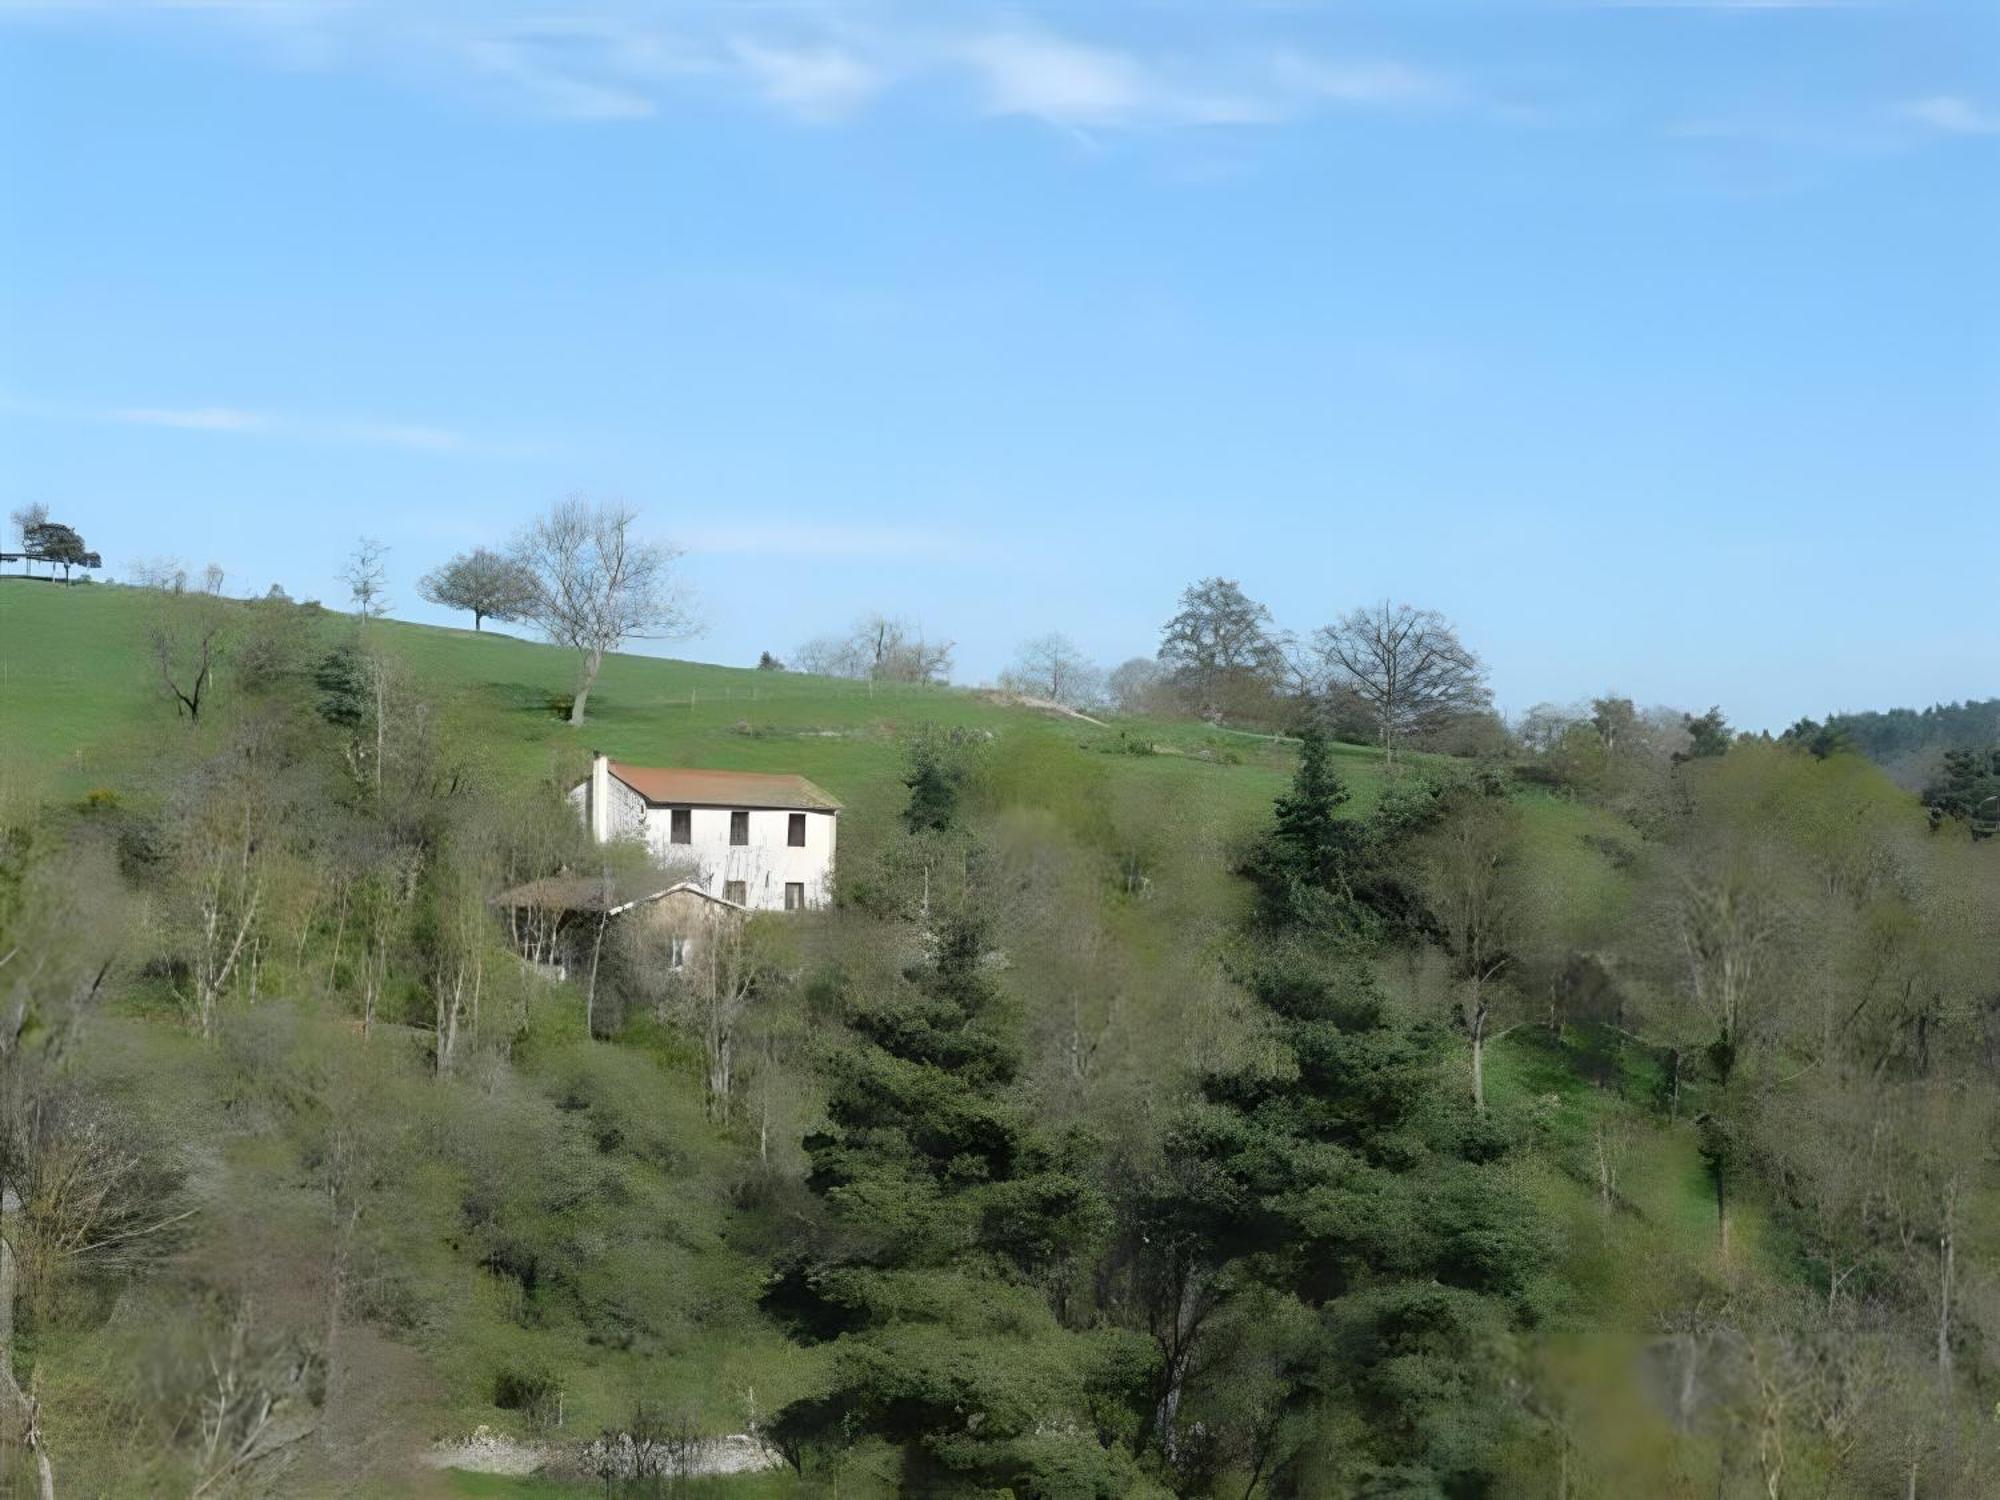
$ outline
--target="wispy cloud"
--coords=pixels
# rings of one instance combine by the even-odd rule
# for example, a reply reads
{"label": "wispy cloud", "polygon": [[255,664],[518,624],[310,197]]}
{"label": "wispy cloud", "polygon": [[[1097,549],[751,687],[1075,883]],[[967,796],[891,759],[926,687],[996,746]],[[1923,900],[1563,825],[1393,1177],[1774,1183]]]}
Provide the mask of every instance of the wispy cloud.
{"label": "wispy cloud", "polygon": [[831,45],[788,47],[739,38],[732,43],[732,53],[748,72],[762,98],[803,119],[822,123],[843,118],[870,100],[888,80],[884,70],[845,49]]}
{"label": "wispy cloud", "polygon": [[779,555],[818,557],[943,559],[964,556],[970,549],[965,538],[951,533],[923,527],[845,525],[791,520],[776,520],[756,523],[700,527],[680,533],[678,540],[694,553]]}
{"label": "wispy cloud", "polygon": [[184,408],[126,407],[80,412],[14,403],[14,410],[33,410],[36,414],[205,433],[263,435],[326,443],[395,447],[436,452],[456,450],[465,446],[464,437],[456,431],[432,425],[395,422],[313,419],[218,406]]}
{"label": "wispy cloud", "polygon": [[1463,85],[1443,74],[1393,61],[1355,62],[1329,61],[1289,52],[1280,55],[1276,68],[1277,77],[1305,97],[1340,105],[1360,107],[1415,107],[1447,105],[1463,101]]}
{"label": "wispy cloud", "polygon": [[1944,133],[1962,135],[2000,135],[2000,110],[1984,109],[1961,97],[1953,95],[1937,95],[1905,102],[1897,112],[1906,119]]}
{"label": "wispy cloud", "polygon": [[1156,102],[1146,73],[1132,58],[1114,50],[1092,46],[1041,33],[1012,32],[969,39],[958,46],[962,58],[982,82],[985,105],[992,113],[1026,115],[1059,125],[1113,126],[1132,122],[1145,107]]}
{"label": "wispy cloud", "polygon": [[134,408],[115,409],[107,414],[110,420],[122,423],[216,432],[242,432],[259,430],[267,425],[265,418],[256,413],[231,408],[207,407],[190,409]]}
{"label": "wispy cloud", "polygon": [[548,116],[605,123],[655,117],[682,93],[746,98],[808,124],[826,125],[853,117],[890,90],[916,85],[994,117],[1030,119],[1070,131],[1277,124],[1329,109],[1411,109],[1460,102],[1467,90],[1429,69],[1397,60],[1354,59],[1275,47],[1255,52],[1192,43],[1179,55],[1138,43],[1099,16],[1095,33],[1068,30],[999,7],[951,13],[904,7],[900,0],[799,0],[795,3],[666,5],[665,0],[602,0],[587,10],[552,8],[533,0],[496,0],[474,7],[446,0],[61,0],[0,0],[0,20],[28,15],[91,24],[228,27],[285,66],[373,66],[406,76],[459,77],[476,90]]}

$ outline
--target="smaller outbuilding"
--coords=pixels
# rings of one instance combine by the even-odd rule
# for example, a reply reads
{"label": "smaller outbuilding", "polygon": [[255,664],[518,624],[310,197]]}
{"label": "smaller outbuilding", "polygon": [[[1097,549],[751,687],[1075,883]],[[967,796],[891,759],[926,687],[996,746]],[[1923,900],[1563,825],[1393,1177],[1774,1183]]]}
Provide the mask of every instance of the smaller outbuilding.
{"label": "smaller outbuilding", "polygon": [[744,904],[713,894],[693,880],[676,877],[610,877],[561,874],[529,881],[498,894],[492,901],[505,915],[513,945],[525,960],[556,979],[565,979],[573,972],[588,972],[612,922],[640,924],[671,972],[689,967],[721,928],[739,925],[750,909]]}

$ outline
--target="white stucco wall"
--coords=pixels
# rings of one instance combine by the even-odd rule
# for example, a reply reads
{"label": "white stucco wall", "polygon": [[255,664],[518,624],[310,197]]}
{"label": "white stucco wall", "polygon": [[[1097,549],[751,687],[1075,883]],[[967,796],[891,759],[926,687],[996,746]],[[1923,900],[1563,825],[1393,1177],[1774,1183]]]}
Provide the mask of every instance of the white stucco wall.
{"label": "white stucco wall", "polygon": [[670,808],[650,805],[645,810],[644,835],[656,861],[664,865],[693,857],[695,873],[692,877],[704,890],[721,897],[728,881],[744,881],[746,904],[754,910],[783,910],[785,885],[791,881],[804,885],[807,907],[823,906],[830,899],[836,837],[836,816],[829,812],[805,812],[806,844],[792,848],[786,843],[790,810],[749,809],[749,843],[739,846],[729,844],[730,808],[692,807],[690,844],[672,844]]}
{"label": "white stucco wall", "polygon": [[[728,882],[743,881],[746,905],[755,910],[783,910],[786,883],[802,883],[808,908],[823,906],[831,900],[837,825],[836,815],[825,811],[805,811],[806,843],[802,848],[787,845],[789,820],[794,810],[749,808],[749,842],[739,847],[728,842],[732,808],[699,806],[691,807],[691,843],[671,843],[671,808],[650,805],[633,789],[614,777],[605,779],[608,838],[643,838],[656,865],[692,880],[712,895],[724,896]],[[587,827],[591,823],[590,780],[572,789],[568,798]]]}
{"label": "white stucco wall", "polygon": [[[644,836],[646,804],[637,792],[614,777],[606,777],[607,838],[614,839]],[[567,797],[588,828],[590,822],[590,799],[592,783],[586,780],[570,791]]]}

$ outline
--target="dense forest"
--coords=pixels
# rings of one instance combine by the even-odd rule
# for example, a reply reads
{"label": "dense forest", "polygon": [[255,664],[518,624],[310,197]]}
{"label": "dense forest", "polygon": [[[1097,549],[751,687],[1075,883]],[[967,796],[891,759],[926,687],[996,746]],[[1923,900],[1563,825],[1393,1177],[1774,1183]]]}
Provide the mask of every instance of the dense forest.
{"label": "dense forest", "polygon": [[[1739,736],[1720,713],[1648,710],[1616,696],[1500,721],[1474,656],[1437,616],[1382,607],[1294,639],[1224,579],[1190,587],[1153,658],[1100,674],[1042,637],[999,693],[939,687],[939,646],[882,622],[741,673],[600,652],[577,693],[570,650],[396,624],[358,595],[356,615],[153,577],[152,586],[0,589],[0,1495],[883,1495],[1059,1497],[1958,1497],[2000,1493],[2000,843],[1989,838],[2000,760],[1990,703]],[[608,922],[564,978],[522,960],[492,897],[523,880],[644,860],[591,847],[564,795],[600,746],[654,761],[810,772],[847,802],[834,904],[750,919],[724,961],[680,974]],[[477,1429],[544,1472],[512,1478],[450,1461]],[[703,1467],[723,1437],[759,1455],[740,1475]],[[1881,768],[1934,749],[1958,752],[1902,785]],[[1371,670],[1416,638],[1428,676]]]}
{"label": "dense forest", "polygon": [[1787,733],[1791,739],[1844,745],[1881,764],[1904,783],[1913,787],[1923,785],[1937,774],[1946,754],[1954,752],[1978,754],[2000,743],[2000,698],[1936,705],[1920,710],[1901,708],[1885,711],[1830,714],[1824,721],[1802,720]]}

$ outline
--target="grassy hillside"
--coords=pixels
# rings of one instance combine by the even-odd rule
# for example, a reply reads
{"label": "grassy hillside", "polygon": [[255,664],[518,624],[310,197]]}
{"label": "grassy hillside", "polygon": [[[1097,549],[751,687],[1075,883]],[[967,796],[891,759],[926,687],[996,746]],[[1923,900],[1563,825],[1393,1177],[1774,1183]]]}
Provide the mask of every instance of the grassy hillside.
{"label": "grassy hillside", "polygon": [[[427,694],[443,699],[457,727],[475,737],[495,766],[515,775],[538,776],[578,763],[589,748],[642,764],[798,772],[822,783],[867,823],[889,799],[900,769],[897,734],[917,722],[964,726],[999,734],[1029,726],[1049,728],[1084,752],[1103,754],[1117,781],[1156,789],[1185,811],[1219,815],[1233,826],[1262,815],[1290,772],[1291,756],[1284,743],[1205,726],[1130,720],[1106,727],[1013,706],[961,689],[871,684],[630,654],[609,656],[590,700],[590,723],[574,730],[559,709],[573,686],[577,658],[564,650],[499,634],[391,622],[371,626]],[[106,585],[61,589],[0,579],[0,765],[32,790],[71,793],[120,779],[144,762],[156,736],[176,730],[174,708],[159,686],[145,637],[156,599],[149,591]],[[1342,768],[1365,809],[1379,782],[1379,756],[1368,748],[1342,746]],[[328,613],[320,627],[329,644],[355,628],[351,618]]]}

